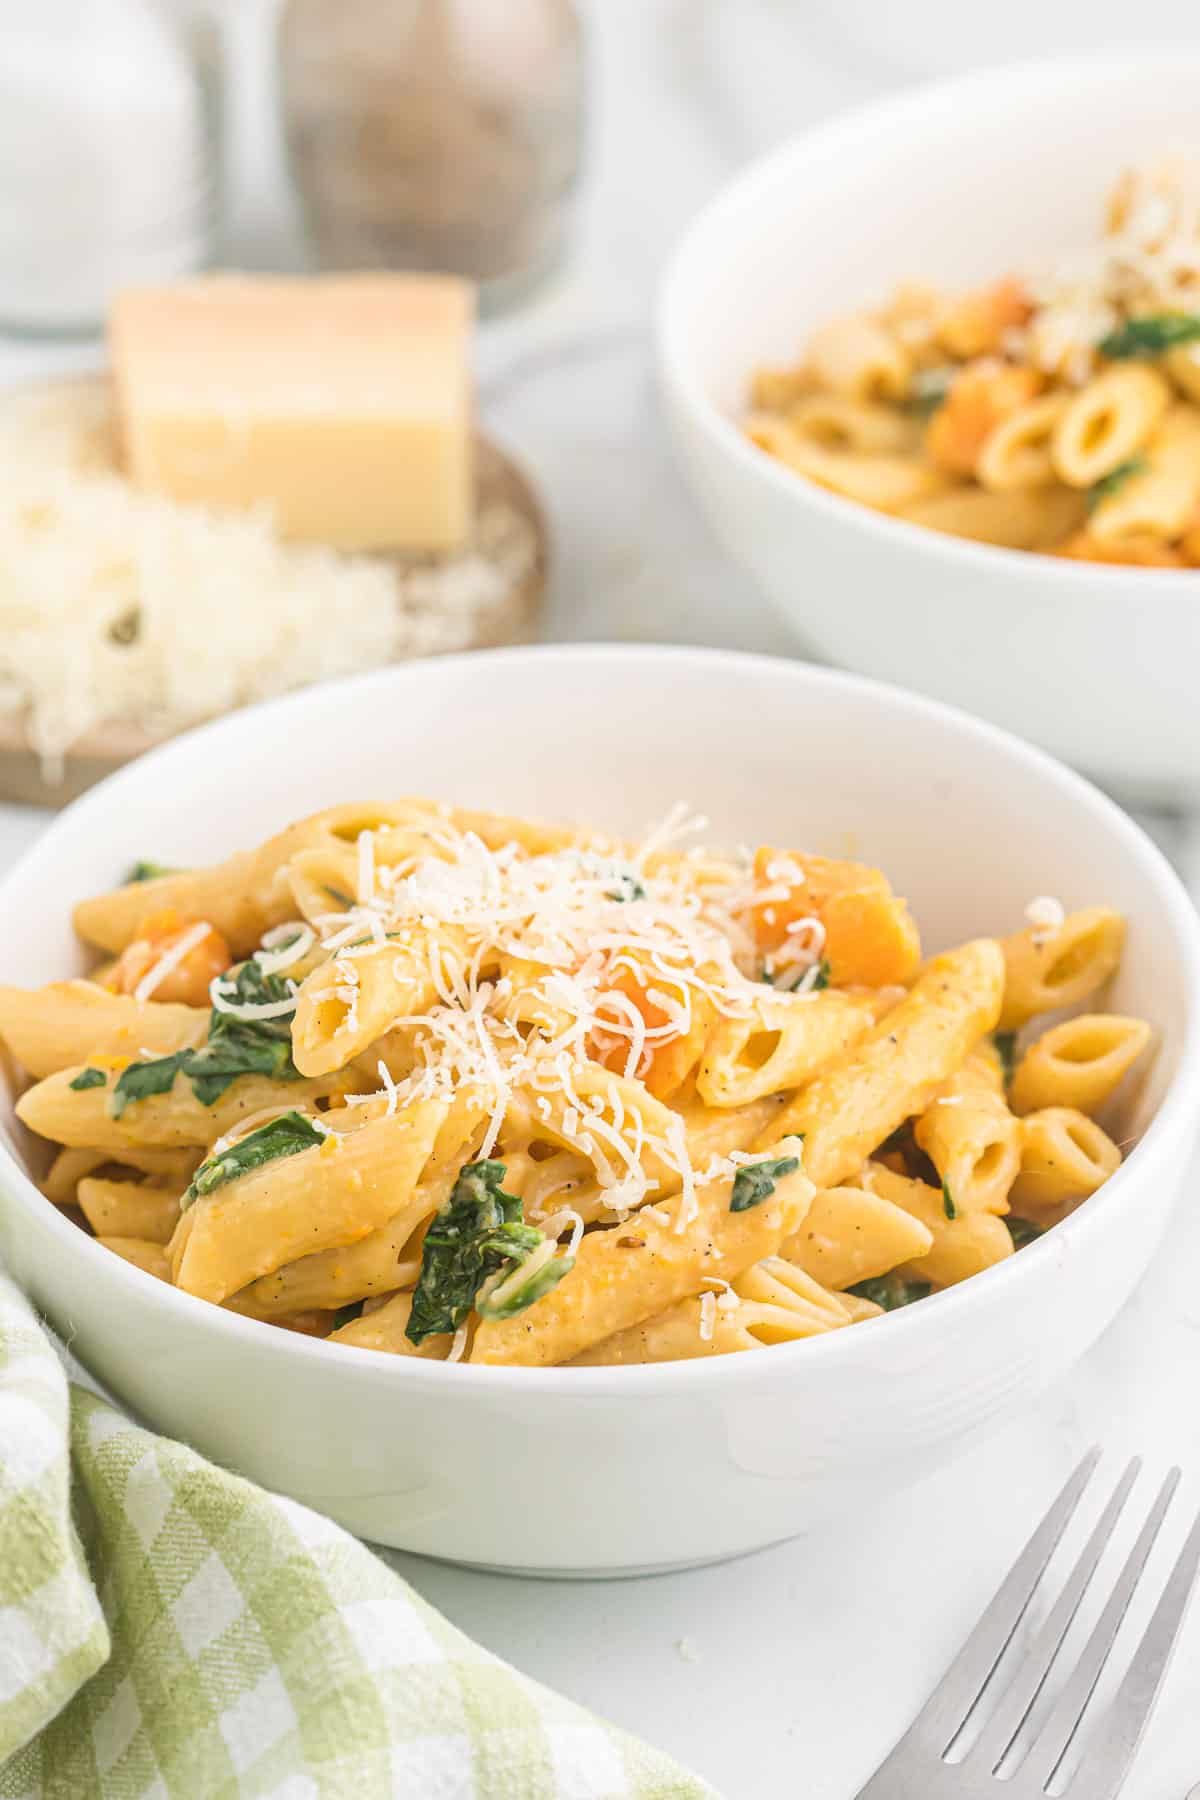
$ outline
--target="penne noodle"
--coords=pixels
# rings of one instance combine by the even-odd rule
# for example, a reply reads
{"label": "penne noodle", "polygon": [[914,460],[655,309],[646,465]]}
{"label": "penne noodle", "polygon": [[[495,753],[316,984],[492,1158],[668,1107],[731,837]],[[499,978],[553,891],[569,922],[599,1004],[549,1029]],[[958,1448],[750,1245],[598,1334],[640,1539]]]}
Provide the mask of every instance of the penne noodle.
{"label": "penne noodle", "polygon": [[1052,1107],[1028,1114],[1021,1122],[1021,1169],[1011,1195],[1017,1210],[1037,1220],[1051,1210],[1094,1193],[1120,1166],[1120,1151],[1096,1122],[1071,1107]]}
{"label": "penne noodle", "polygon": [[133,1238],[164,1246],[169,1243],[179,1220],[182,1189],[88,1177],[79,1181],[77,1202],[96,1236],[102,1239],[112,1237]]}
{"label": "penne noodle", "polygon": [[394,1294],[387,1304],[355,1319],[330,1333],[330,1341],[400,1355],[445,1361],[452,1344],[452,1335],[443,1334],[427,1338],[419,1345],[415,1345],[407,1338],[406,1331],[411,1312],[413,1295],[407,1291]]}
{"label": "penne noodle", "polygon": [[355,1243],[396,1217],[398,1205],[416,1189],[447,1111],[445,1102],[429,1101],[393,1117],[379,1118],[342,1137],[326,1137],[319,1147],[281,1158],[230,1182],[188,1208],[181,1223],[188,1228],[174,1276],[177,1285],[202,1298],[219,1302],[304,1255]]}
{"label": "penne noodle", "polygon": [[1041,1035],[1023,1054],[1014,1073],[1011,1088],[1011,1105],[1017,1114],[1064,1107],[1092,1114],[1107,1102],[1151,1041],[1151,1027],[1140,1019],[1107,1014],[1082,1014],[1063,1022]]}
{"label": "penne noodle", "polygon": [[572,1359],[570,1366],[620,1366],[735,1353],[800,1340],[843,1327],[851,1321],[850,1308],[798,1269],[774,1256],[755,1265],[726,1290],[683,1300],[654,1317],[611,1336]]}
{"label": "penne noodle", "polygon": [[1122,916],[1108,907],[1092,907],[1068,914],[1060,926],[1049,928],[1034,926],[1001,941],[1005,963],[1004,999],[998,1026],[1003,1031],[1017,1031],[1036,1014],[1078,1004],[1098,991],[1118,967],[1125,943],[1126,925]]}
{"label": "penne noodle", "polygon": [[779,1132],[805,1138],[805,1170],[819,1187],[836,1187],[859,1170],[867,1157],[912,1114],[921,1111],[964,1060],[972,1045],[997,1023],[1005,967],[997,942],[983,938],[934,959],[922,972],[909,995],[860,1042],[832,1062],[823,1073],[804,1086],[776,1122]]}
{"label": "penne noodle", "polygon": [[[732,1182],[726,1177],[699,1187],[693,1201],[682,1193],[656,1211],[666,1222],[642,1214],[630,1224],[583,1238],[572,1270],[547,1294],[514,1319],[480,1322],[469,1360],[480,1363],[537,1366],[569,1361],[591,1346],[704,1289],[710,1275],[729,1283],[752,1264],[776,1253],[782,1242],[800,1226],[813,1194],[812,1183],[798,1170],[780,1178],[771,1195],[745,1212],[731,1211]],[[784,1157],[795,1153],[787,1138],[771,1147]]]}
{"label": "penne noodle", "polygon": [[924,1183],[898,1174],[874,1160],[868,1164],[860,1179],[870,1192],[911,1214],[926,1230],[933,1241],[930,1248],[904,1265],[906,1274],[940,1288],[955,1285],[1013,1254],[1013,1241],[1004,1220],[989,1213],[971,1213],[948,1219],[941,1191]]}
{"label": "penne noodle", "polygon": [[863,1037],[876,1021],[872,998],[831,989],[813,994],[765,993],[749,1017],[721,1020],[708,1037],[695,1086],[701,1099],[712,1107],[738,1107],[800,1085],[814,1076],[829,1060]]}
{"label": "penne noodle", "polygon": [[941,1088],[916,1121],[913,1134],[917,1145],[929,1158],[942,1182],[944,1205],[953,1213],[991,1212],[1002,1215],[1008,1211],[1008,1195],[1019,1170],[1021,1159],[1019,1128],[1000,1085],[994,1055],[990,1057],[971,1057]]}
{"label": "penne noodle", "polygon": [[785,1241],[779,1254],[829,1290],[840,1290],[883,1274],[927,1254],[933,1247],[933,1235],[913,1214],[891,1201],[863,1188],[848,1186],[819,1190],[799,1231]]}
{"label": "penne noodle", "polygon": [[108,1236],[97,1239],[104,1247],[155,1278],[169,1283],[171,1278],[168,1256],[164,1248],[157,1242],[134,1237]]}
{"label": "penne noodle", "polygon": [[135,938],[143,918],[169,909],[188,919],[204,919],[219,930],[236,956],[248,956],[259,944],[264,933],[294,917],[294,900],[287,876],[288,862],[298,851],[327,844],[353,844],[362,832],[412,817],[414,807],[353,804],[320,812],[291,826],[252,852],[240,852],[218,865],[166,874],[144,882],[133,882],[77,904],[72,919],[81,938],[112,954],[121,951]]}
{"label": "penne noodle", "polygon": [[176,1076],[171,1091],[131,1101],[118,1118],[109,1109],[117,1072],[110,1073],[107,1086],[75,1091],[70,1084],[84,1072],[73,1068],[60,1071],[27,1090],[16,1103],[17,1116],[33,1131],[64,1145],[99,1148],[107,1153],[106,1160],[119,1160],[128,1148],[172,1149],[207,1146],[255,1116],[309,1106],[339,1092],[340,1084],[331,1080],[279,1081],[256,1075],[240,1076],[211,1105],[200,1101],[187,1077]]}
{"label": "penne noodle", "polygon": [[22,1067],[36,1079],[98,1059],[104,1061],[164,1056],[203,1043],[208,1031],[209,1011],[179,1004],[139,1002],[131,996],[111,993],[87,979],[54,983],[37,991],[0,986],[0,1034]]}
{"label": "penne noodle", "polygon": [[105,1168],[136,1173],[148,1177],[152,1182],[181,1191],[188,1183],[202,1153],[197,1149],[154,1149],[126,1144],[117,1152],[92,1146],[62,1149],[56,1156],[42,1184],[42,1191],[54,1204],[67,1205],[76,1203],[78,1186],[83,1179]]}

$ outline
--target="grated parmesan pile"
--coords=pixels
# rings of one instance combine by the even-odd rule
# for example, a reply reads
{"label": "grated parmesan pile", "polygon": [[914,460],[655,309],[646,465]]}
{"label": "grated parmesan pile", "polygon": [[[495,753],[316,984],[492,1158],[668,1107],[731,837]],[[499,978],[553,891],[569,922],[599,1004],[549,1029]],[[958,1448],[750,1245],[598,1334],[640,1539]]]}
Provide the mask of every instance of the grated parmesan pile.
{"label": "grated parmesan pile", "polygon": [[79,381],[6,396],[0,403],[0,713],[17,714],[48,769],[92,727],[113,720],[168,731],[321,679],[367,670],[392,660],[466,648],[534,564],[536,545],[529,522],[507,504],[485,508],[477,521],[475,541],[453,560],[405,565],[280,541],[265,513],[222,515],[137,492],[116,469],[113,423],[107,383]]}
{"label": "grated parmesan pile", "polygon": [[[646,1151],[675,1174],[685,1199],[676,1223],[681,1231],[694,1217],[694,1186],[756,1159],[739,1151],[694,1169],[680,1116],[659,1135],[646,1135],[641,1120],[626,1120],[620,1095],[609,1084],[604,1096],[578,1091],[598,1052],[628,1081],[644,1076],[654,1050],[689,1034],[695,997],[702,995],[725,1017],[747,1017],[761,1000],[760,959],[745,915],[765,891],[755,885],[748,857],[715,859],[703,850],[673,851],[674,842],[704,825],[679,807],[635,849],[595,839],[532,855],[512,842],[496,850],[436,812],[426,833],[433,852],[393,864],[376,861],[374,833],[359,836],[356,903],[312,921],[338,978],[334,993],[347,1009],[342,1029],[356,1030],[357,960],[394,934],[418,932],[439,1000],[425,1012],[400,1014],[391,1024],[391,1069],[380,1063],[381,1088],[349,1103],[385,1101],[387,1110],[429,1098],[479,1093],[490,1118],[478,1156],[489,1157],[515,1104],[549,1120],[553,1094],[558,1134],[594,1168],[606,1210],[618,1220],[653,1198],[657,1183],[643,1168]],[[648,995],[666,1019],[655,1027],[611,983],[623,968],[649,971]],[[797,948],[794,994],[811,991],[818,961],[808,948]],[[536,971],[519,992],[503,969],[507,957]],[[397,979],[411,983],[410,964],[398,958]]]}

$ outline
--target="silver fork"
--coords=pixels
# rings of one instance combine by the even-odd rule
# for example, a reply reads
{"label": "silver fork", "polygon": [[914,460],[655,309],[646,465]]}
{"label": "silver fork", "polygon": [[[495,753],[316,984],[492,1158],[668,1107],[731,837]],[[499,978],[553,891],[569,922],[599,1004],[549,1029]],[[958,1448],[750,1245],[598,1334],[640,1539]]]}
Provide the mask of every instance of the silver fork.
{"label": "silver fork", "polygon": [[[1158,1493],[1097,1622],[1043,1725],[1015,1768],[996,1776],[1040,1695],[1142,1465],[1135,1457],[1124,1471],[1059,1596],[1023,1654],[994,1711],[966,1755],[953,1763],[946,1759],[986,1691],[1093,1476],[1101,1452],[1094,1448],[1076,1469],[1025,1548],[959,1654],[909,1730],[859,1795],[857,1800],[1039,1800],[1047,1794],[1079,1730],[1180,1479],[1179,1469],[1172,1470]],[[1200,1568],[1200,1521],[1197,1517],[1127,1671],[1066,1791],[1082,1800],[1115,1800],[1123,1785],[1160,1691]]]}

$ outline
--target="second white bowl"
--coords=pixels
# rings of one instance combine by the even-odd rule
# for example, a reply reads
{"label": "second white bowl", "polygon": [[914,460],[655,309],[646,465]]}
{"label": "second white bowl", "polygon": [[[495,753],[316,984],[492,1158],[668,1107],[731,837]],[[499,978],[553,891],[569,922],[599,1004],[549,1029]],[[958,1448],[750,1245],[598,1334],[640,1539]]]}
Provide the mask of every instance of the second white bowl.
{"label": "second white bowl", "polygon": [[901,278],[954,287],[1041,265],[1064,246],[1089,244],[1099,231],[1105,193],[1124,166],[1194,138],[1200,54],[1194,49],[1069,59],[980,74],[907,93],[809,132],[740,175],[700,216],[676,253],[663,288],[659,318],[660,365],[666,403],[693,486],[725,545],[747,567],[818,655],[958,704],[1030,738],[1132,795],[1169,796],[1200,790],[1200,733],[1196,729],[1196,672],[1200,665],[1200,573],[1080,564],[958,540],[876,513],[807,482],[747,442],[736,427],[756,364],[794,360],[817,323],[880,303]]}

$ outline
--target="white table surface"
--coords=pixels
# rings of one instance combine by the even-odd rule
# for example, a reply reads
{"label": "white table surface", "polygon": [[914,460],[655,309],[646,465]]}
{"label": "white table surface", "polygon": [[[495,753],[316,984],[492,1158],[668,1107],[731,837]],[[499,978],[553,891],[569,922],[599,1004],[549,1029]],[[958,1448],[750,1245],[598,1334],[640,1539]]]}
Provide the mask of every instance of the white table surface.
{"label": "white table surface", "polygon": [[[1082,1366],[995,1437],[909,1494],[883,1500],[874,1515],[719,1568],[634,1582],[574,1584],[493,1577],[398,1555],[393,1562],[461,1627],[528,1672],[671,1750],[733,1800],[849,1800],[916,1708],[1070,1465],[1092,1440],[1147,1456],[1146,1487],[1176,1459],[1188,1470],[1173,1537],[1200,1496],[1200,1219],[1187,1204],[1171,1243],[1130,1307]],[[1057,8],[1016,0],[1000,47],[985,15],[938,0],[912,0],[901,34],[887,9],[866,0],[793,6],[784,0],[605,0],[593,5],[596,123],[574,261],[559,282],[521,315],[485,327],[479,356],[484,417],[541,482],[555,539],[548,637],[684,640],[787,654],[790,638],[749,584],[723,560],[681,487],[657,416],[648,333],[656,275],[677,232],[733,166],[802,124],[928,71],[966,61],[1128,31],[1127,8],[1067,0]],[[234,178],[227,259],[248,266],[295,266],[299,252],[268,123],[259,8],[237,12]],[[1191,1695],[1200,1666],[1199,1608],[1133,1779],[1128,1800],[1180,1800],[1200,1772],[1200,1729]],[[52,348],[0,343],[0,381],[94,361],[95,346]],[[1193,818],[1165,814],[1144,820],[1193,882],[1200,876],[1200,833]],[[0,867],[39,833],[46,815],[0,806]],[[1187,29],[1184,7],[1164,1],[1137,9],[1143,37]]]}

